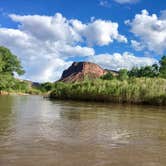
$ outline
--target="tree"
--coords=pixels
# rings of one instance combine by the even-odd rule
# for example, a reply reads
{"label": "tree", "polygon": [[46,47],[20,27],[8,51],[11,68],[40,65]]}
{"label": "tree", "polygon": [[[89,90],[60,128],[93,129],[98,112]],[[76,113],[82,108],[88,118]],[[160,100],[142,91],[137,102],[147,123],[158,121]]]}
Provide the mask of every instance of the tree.
{"label": "tree", "polygon": [[156,64],[151,65],[153,66],[143,66],[139,68],[136,67],[132,68],[132,70],[128,72],[128,75],[131,77],[157,77],[159,74],[159,66]]}
{"label": "tree", "polygon": [[110,80],[114,79],[114,77],[112,73],[111,72],[107,72],[105,75],[101,76],[101,79],[106,80]]}
{"label": "tree", "polygon": [[128,70],[126,69],[123,69],[119,70],[119,72],[118,79],[122,81],[123,80],[124,80],[128,79],[129,75],[128,77]]}
{"label": "tree", "polygon": [[27,90],[27,84],[19,80],[14,78],[14,74],[17,73],[19,75],[25,74],[24,73],[24,71],[18,58],[10,52],[10,50],[4,47],[0,46],[0,91],[4,90],[5,91],[17,90],[20,91]]}
{"label": "tree", "polygon": [[139,77],[139,68],[137,67],[133,67],[128,73],[129,77]]}
{"label": "tree", "polygon": [[13,78],[13,76],[8,74],[0,74],[0,91],[3,90],[7,90],[7,91],[12,89],[13,84],[15,81]]}
{"label": "tree", "polygon": [[158,64],[154,64],[152,65],[153,71],[157,77],[158,75],[159,77],[159,71],[160,73],[159,69],[159,65]]}
{"label": "tree", "polygon": [[48,82],[44,83],[42,83],[40,89],[45,92],[47,92],[53,89],[53,85],[55,84]]}
{"label": "tree", "polygon": [[18,58],[10,52],[10,50],[2,46],[0,46],[0,74],[7,73],[11,75],[15,75],[13,74],[16,73],[19,75],[25,74],[24,73],[24,71]]}
{"label": "tree", "polygon": [[143,77],[157,77],[159,73],[159,70],[157,64],[153,64],[155,65],[149,66],[141,67],[139,72],[141,73],[139,73],[140,75],[138,76]]}
{"label": "tree", "polygon": [[159,73],[160,77],[166,78],[166,55],[164,56],[163,56],[159,62],[160,66],[160,70],[159,68],[160,75]]}

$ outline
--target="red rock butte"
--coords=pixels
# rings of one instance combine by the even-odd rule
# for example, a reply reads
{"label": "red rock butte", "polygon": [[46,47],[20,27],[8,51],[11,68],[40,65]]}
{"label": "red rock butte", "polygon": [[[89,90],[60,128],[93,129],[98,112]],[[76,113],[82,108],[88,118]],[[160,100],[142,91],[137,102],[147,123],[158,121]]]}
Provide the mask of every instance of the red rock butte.
{"label": "red rock butte", "polygon": [[[82,81],[86,78],[91,79],[95,79],[100,77],[107,73],[109,70],[102,69],[100,66],[94,63],[88,62],[73,62],[73,63],[68,69],[64,71],[62,75],[60,80],[59,81],[67,82],[71,82]],[[109,71],[111,72],[114,74],[116,73],[113,73],[115,71]]]}

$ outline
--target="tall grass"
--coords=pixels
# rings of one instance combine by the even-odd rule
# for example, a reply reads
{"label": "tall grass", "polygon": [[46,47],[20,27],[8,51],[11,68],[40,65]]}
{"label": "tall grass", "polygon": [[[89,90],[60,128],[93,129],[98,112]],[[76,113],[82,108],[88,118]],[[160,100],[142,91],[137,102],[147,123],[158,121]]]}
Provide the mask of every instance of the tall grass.
{"label": "tall grass", "polygon": [[128,103],[145,104],[162,105],[166,105],[166,79],[156,78],[129,78],[131,79],[123,80],[124,81],[116,80],[103,80],[99,79],[95,80],[92,81],[88,80],[82,82],[70,83],[64,83],[60,82],[55,84],[55,86],[54,90],[50,93],[50,97],[52,98],[61,99],[80,100],[91,101],[106,101],[120,103]]}

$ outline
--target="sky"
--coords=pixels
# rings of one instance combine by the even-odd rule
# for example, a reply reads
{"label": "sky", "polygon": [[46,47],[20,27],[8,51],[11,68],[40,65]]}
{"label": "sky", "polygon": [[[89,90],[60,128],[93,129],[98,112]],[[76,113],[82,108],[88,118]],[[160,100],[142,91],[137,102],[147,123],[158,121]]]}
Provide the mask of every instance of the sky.
{"label": "sky", "polygon": [[106,69],[118,70],[126,68],[130,70],[133,67],[138,67],[147,65],[151,65],[158,62],[162,56],[166,53],[166,4],[165,0],[80,0],[0,0],[0,45],[8,48],[20,59],[26,73],[20,78],[40,82],[55,81],[59,79],[64,69],[68,68],[72,63],[74,61],[89,61],[97,64]]}

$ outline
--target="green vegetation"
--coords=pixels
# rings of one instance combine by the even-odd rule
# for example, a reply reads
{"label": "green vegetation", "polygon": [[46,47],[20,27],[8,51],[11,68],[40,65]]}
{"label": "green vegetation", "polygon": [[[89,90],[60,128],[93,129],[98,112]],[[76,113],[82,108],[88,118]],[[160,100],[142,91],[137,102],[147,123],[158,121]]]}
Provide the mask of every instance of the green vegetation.
{"label": "green vegetation", "polygon": [[10,50],[4,47],[0,47],[0,93],[5,92],[24,93],[35,94],[46,93],[46,94],[50,93],[50,98],[63,99],[81,100],[94,101],[107,101],[121,103],[130,103],[145,104],[166,105],[166,56],[163,56],[159,62],[159,64],[155,64],[151,66],[147,66],[139,68],[135,67],[129,71],[125,69],[120,70],[118,75],[114,75],[110,72],[109,72],[100,78],[95,80],[86,79],[82,82],[70,83],[61,83],[63,82],[51,83],[47,82],[34,87],[31,82],[26,81],[22,81],[14,77],[15,74],[20,75],[24,74],[24,71],[18,58],[10,52]]}
{"label": "green vegetation", "polygon": [[45,82],[47,83],[42,83],[39,87],[38,89],[43,93],[46,93],[50,91],[54,88],[54,84],[49,82]]}
{"label": "green vegetation", "polygon": [[113,76],[113,75],[110,71],[99,79],[93,80],[86,80],[82,82],[70,83],[61,83],[63,82],[56,83],[50,95],[51,98],[62,99],[80,100],[93,101],[106,101],[120,103],[128,103],[143,104],[166,105],[166,56],[163,56],[159,63],[159,65],[155,64],[151,66],[147,66],[139,68],[135,67],[129,71],[125,69],[120,70],[118,75]]}
{"label": "green vegetation", "polygon": [[128,79],[129,77],[127,69],[122,69],[119,71],[119,75],[117,76],[117,80],[118,79],[122,81]]}
{"label": "green vegetation", "polygon": [[163,78],[166,78],[166,56],[163,56],[159,62],[160,64],[159,72],[159,76]]}
{"label": "green vegetation", "polygon": [[8,74],[1,74],[0,77],[0,91],[4,91],[11,92],[15,91],[22,92],[27,92],[29,88],[28,83],[24,82],[25,81],[20,81],[14,78],[12,75]]}
{"label": "green vegetation", "polygon": [[106,80],[110,80],[114,79],[114,77],[112,73],[110,72],[107,73],[101,77],[101,79]]}
{"label": "green vegetation", "polygon": [[51,98],[62,99],[80,100],[91,101],[107,101],[119,103],[126,103],[147,104],[162,105],[166,105],[166,79],[158,78],[159,79],[153,78],[129,78],[131,79],[123,80],[123,81],[115,79],[110,81],[108,80],[103,80],[99,79],[92,81],[88,81],[72,83],[61,83],[63,82],[56,83],[55,88],[51,93],[50,96]]}
{"label": "green vegetation", "polygon": [[4,47],[0,46],[0,74],[13,75],[15,74],[13,73],[18,73],[16,74],[20,75],[24,74],[25,71],[24,71],[18,58],[10,52],[10,50]]}
{"label": "green vegetation", "polygon": [[31,86],[29,82],[25,81],[21,81],[21,80],[15,78],[14,75],[14,74],[21,75],[25,73],[18,58],[10,52],[10,50],[4,47],[0,46],[0,94],[7,93],[5,92],[12,93],[28,93],[37,94],[41,91],[36,90],[35,88]]}
{"label": "green vegetation", "polygon": [[159,66],[156,64],[155,64],[151,66],[146,66],[139,68],[134,67],[131,71],[128,71],[128,76],[131,77],[152,77],[150,78],[158,77],[159,75]]}

